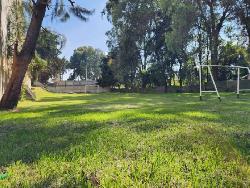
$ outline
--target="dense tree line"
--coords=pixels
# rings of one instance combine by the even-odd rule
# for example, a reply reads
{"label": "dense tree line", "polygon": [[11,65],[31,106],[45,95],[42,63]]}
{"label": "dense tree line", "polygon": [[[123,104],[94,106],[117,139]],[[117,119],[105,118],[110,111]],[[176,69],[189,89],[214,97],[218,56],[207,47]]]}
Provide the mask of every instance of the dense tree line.
{"label": "dense tree line", "polygon": [[[107,32],[108,39],[107,43],[110,50],[108,67],[113,72],[109,74],[114,78],[111,83],[118,86],[122,85],[129,89],[140,88],[144,89],[148,87],[160,86],[164,86],[166,90],[171,86],[175,84],[181,87],[195,84],[197,76],[197,74],[194,68],[197,63],[203,64],[220,65],[242,65],[247,66],[249,53],[247,50],[249,47],[250,2],[247,0],[172,0],[167,1],[161,0],[109,0],[106,6],[105,12],[109,21],[113,24],[113,28]],[[234,76],[232,71],[221,68],[213,68],[213,74],[216,80],[233,79]],[[105,62],[103,66],[107,66],[106,60]]]}

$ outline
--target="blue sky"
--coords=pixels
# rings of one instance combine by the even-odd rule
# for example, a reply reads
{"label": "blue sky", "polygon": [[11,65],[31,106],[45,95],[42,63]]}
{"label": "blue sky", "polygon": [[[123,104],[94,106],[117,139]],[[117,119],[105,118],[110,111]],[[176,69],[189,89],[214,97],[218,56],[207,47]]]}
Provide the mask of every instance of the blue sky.
{"label": "blue sky", "polygon": [[91,16],[89,18],[88,22],[83,22],[76,18],[72,16],[66,23],[62,23],[53,19],[52,23],[50,17],[46,17],[42,25],[48,27],[53,30],[66,36],[67,40],[65,47],[64,47],[62,56],[64,56],[69,59],[72,54],[74,49],[81,46],[92,46],[100,49],[105,52],[109,51],[106,45],[106,39],[105,33],[111,28],[111,24],[107,20],[106,16],[102,16],[101,13],[105,5],[107,0],[77,0],[76,2],[82,6],[89,9],[94,9],[95,13]]}

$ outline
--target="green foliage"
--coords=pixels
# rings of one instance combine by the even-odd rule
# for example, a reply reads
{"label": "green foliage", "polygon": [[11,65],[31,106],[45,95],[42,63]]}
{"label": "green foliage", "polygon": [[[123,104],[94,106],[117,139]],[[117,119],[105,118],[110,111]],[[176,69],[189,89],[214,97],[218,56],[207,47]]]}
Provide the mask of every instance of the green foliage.
{"label": "green foliage", "polygon": [[51,61],[58,57],[62,52],[61,51],[64,46],[65,46],[66,42],[66,38],[62,35],[58,33],[45,28],[46,29],[42,29],[39,35],[39,37],[37,43],[36,50],[40,57],[48,61]]}
{"label": "green foliage", "polygon": [[51,78],[57,78],[62,74],[65,72],[68,61],[64,58],[60,58],[59,56],[62,52],[62,48],[64,47],[66,42],[66,38],[62,35],[45,28],[40,33],[36,48],[36,52],[37,54],[31,65],[32,70],[34,65],[35,66],[33,71],[32,73],[33,79],[38,79],[40,82],[45,83]]}
{"label": "green foliage", "polygon": [[165,14],[165,10],[161,9],[159,1],[145,0],[123,0],[121,1],[108,1],[106,9],[109,18],[113,25],[113,28],[107,33],[109,38],[108,43],[110,50],[114,55],[117,62],[120,67],[119,76],[123,79],[118,79],[120,83],[125,85],[129,89],[133,89],[135,86],[144,88],[149,84],[148,74],[146,77],[145,73],[152,63],[165,62],[166,53],[165,42],[165,34],[169,31],[170,19],[169,15]]}
{"label": "green foliage", "polygon": [[246,32],[248,37],[248,52],[250,52],[250,16],[249,12],[250,6],[250,1],[248,0],[238,0],[234,3],[236,3],[235,11],[235,15],[239,22],[243,27],[243,32],[247,31]]}
{"label": "green foliage", "polygon": [[[87,46],[83,46],[85,47],[80,47],[74,50],[74,54],[72,55],[70,59],[70,63],[68,64],[68,68],[73,70],[73,72],[70,78],[70,80],[73,80],[78,78],[79,77],[82,79],[86,79],[86,77],[87,76],[88,79],[96,80],[101,76],[101,72],[100,68],[101,62],[104,57],[104,54],[101,50],[97,49],[92,48],[94,47]],[[87,75],[86,75],[86,71],[87,71]]]}
{"label": "green foliage", "polygon": [[98,80],[98,85],[100,85],[102,87],[110,87],[115,86],[115,85],[117,81],[115,78],[114,74],[111,68],[110,59],[109,57],[104,57],[106,58],[103,58],[101,66],[101,76]]}
{"label": "green foliage", "polygon": [[0,181],[0,187],[90,187],[94,186],[105,187],[250,187],[250,152],[249,148],[250,140],[249,136],[250,128],[250,94],[242,95],[242,100],[237,100],[235,95],[223,94],[227,99],[219,103],[215,97],[209,95],[206,101],[200,102],[198,95],[192,94],[98,94],[93,95],[71,94],[52,94],[36,88],[37,102],[27,101],[21,102],[18,108],[20,112],[0,112],[1,137],[0,142],[0,172],[7,172],[9,177]]}
{"label": "green foliage", "polygon": [[37,54],[35,54],[35,56],[32,61],[30,65],[29,66],[29,73],[30,71],[32,78],[30,78],[34,81],[38,81],[39,73],[45,71],[48,64],[48,62],[43,59]]}
{"label": "green foliage", "polygon": [[165,72],[166,68],[163,66],[165,66],[164,64],[156,63],[149,68],[150,78],[150,83],[156,86],[162,86],[167,87],[167,80],[166,82],[167,78]]}
{"label": "green foliage", "polygon": [[175,10],[171,10],[172,20],[171,28],[172,30],[170,32],[166,33],[166,42],[168,49],[174,53],[175,53],[182,57],[183,56],[187,53],[187,49],[189,42],[191,42],[193,38],[193,33],[189,31],[193,28],[197,21],[197,13],[195,7],[190,3],[182,2],[184,3],[177,3],[177,1],[174,2],[173,2],[172,6]]}
{"label": "green foliage", "polygon": [[[173,79],[178,78],[180,88],[184,84],[192,85],[197,83],[197,75],[194,69],[195,64],[234,65],[240,63],[233,62],[224,55],[226,46],[223,45],[230,41],[231,43],[238,44],[243,51],[249,43],[246,42],[245,35],[240,31],[243,29],[250,33],[248,26],[250,17],[248,13],[249,5],[248,1],[242,0],[205,1],[199,0],[195,1],[183,0],[132,0],[108,0],[106,7],[106,13],[109,21],[113,24],[113,28],[107,33],[108,39],[107,44],[116,61],[116,65],[120,67],[115,73],[119,75],[118,83],[124,85],[128,88],[140,87],[144,88],[148,86],[171,86]],[[220,68],[213,68],[214,79],[219,80],[229,78]],[[236,19],[240,20],[241,26],[236,26]]]}
{"label": "green foliage", "polygon": [[[241,66],[245,67],[249,66],[249,56],[246,49],[242,47],[235,45],[234,45],[231,43],[227,43],[227,44],[221,47],[220,49],[221,53],[220,52],[219,60],[221,65],[230,66]],[[219,68],[219,80],[223,80],[236,79],[236,70],[232,70],[223,68]],[[248,72],[247,70],[241,70],[241,76],[245,76],[249,73]]]}
{"label": "green foliage", "polygon": [[[49,13],[50,11],[51,19],[52,21],[56,19],[62,22],[65,22],[69,20],[71,16],[72,15],[78,18],[83,21],[87,21],[88,20],[88,16],[92,15],[94,12],[93,10],[89,10],[85,8],[80,6],[81,5],[76,4],[76,2],[71,0],[50,0],[43,3],[46,3],[48,6],[53,8],[47,10]],[[25,0],[24,3],[25,10],[26,10],[30,17],[32,14],[32,10],[34,3],[34,1],[32,0]]]}

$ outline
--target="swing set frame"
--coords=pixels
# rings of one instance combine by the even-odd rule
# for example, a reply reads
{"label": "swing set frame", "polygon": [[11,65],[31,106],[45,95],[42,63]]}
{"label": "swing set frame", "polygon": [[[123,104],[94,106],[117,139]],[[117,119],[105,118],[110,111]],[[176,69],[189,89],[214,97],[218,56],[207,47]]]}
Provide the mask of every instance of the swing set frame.
{"label": "swing set frame", "polygon": [[[231,66],[213,65],[205,65],[199,64],[195,67],[197,68],[199,72],[199,76],[200,92],[200,100],[202,100],[203,95],[201,94],[206,93],[216,93],[219,100],[221,101],[221,97],[219,92],[211,70],[211,67],[220,67],[225,68],[236,69],[237,71],[237,88],[236,90],[237,98],[240,98],[240,92],[243,91],[250,91],[250,89],[240,89],[240,77],[241,69],[246,69],[248,71],[248,75],[245,75],[249,78],[247,79],[250,79],[250,69],[249,67],[237,66]],[[208,69],[208,72],[212,81],[214,88],[214,90],[208,91],[202,89],[202,68],[204,68],[204,67]]]}

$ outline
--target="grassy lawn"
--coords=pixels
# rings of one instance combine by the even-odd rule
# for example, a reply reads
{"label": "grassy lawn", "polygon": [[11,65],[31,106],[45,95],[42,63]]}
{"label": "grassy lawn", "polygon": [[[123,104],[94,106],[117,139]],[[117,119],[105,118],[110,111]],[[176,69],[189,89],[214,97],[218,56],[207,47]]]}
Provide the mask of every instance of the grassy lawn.
{"label": "grassy lawn", "polygon": [[0,112],[0,172],[8,172],[8,178],[0,181],[0,187],[89,187],[93,186],[110,187],[241,187],[250,187],[250,94],[245,94],[239,101],[233,94],[224,94],[224,100],[220,103],[215,97],[210,96],[200,103],[197,94],[102,94],[95,95],[65,94],[52,94],[36,88],[38,98],[37,102],[25,101],[20,103],[18,112]]}

